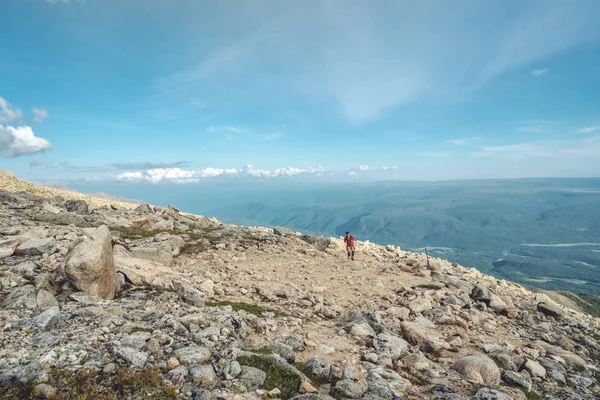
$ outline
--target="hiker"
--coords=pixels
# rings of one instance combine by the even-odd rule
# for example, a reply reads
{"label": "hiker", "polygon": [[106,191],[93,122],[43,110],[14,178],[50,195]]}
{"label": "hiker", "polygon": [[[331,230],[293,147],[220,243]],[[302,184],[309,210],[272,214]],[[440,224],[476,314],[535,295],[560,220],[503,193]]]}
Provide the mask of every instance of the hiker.
{"label": "hiker", "polygon": [[348,232],[347,231],[344,240],[345,244],[346,242],[348,259],[354,260],[355,247],[354,244],[355,238]]}

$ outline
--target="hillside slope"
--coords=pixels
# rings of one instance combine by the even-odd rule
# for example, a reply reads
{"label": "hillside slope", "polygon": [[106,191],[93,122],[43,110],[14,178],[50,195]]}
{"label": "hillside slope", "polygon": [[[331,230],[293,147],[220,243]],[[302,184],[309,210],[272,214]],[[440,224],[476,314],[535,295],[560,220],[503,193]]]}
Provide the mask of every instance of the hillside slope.
{"label": "hillside slope", "polygon": [[67,201],[32,185],[26,188],[36,196],[0,191],[0,398],[47,398],[220,399],[294,398],[299,399],[598,399],[600,355],[599,319],[560,305],[545,295],[449,262],[396,248],[357,242],[357,262],[346,260],[342,239],[296,234],[290,230],[226,225],[212,219],[182,213],[174,207],[91,207],[84,201]]}

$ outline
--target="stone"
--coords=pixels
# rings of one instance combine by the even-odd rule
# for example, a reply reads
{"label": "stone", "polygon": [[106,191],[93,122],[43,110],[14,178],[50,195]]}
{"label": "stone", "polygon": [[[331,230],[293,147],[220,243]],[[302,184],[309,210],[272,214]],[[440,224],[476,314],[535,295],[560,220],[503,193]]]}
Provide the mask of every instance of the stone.
{"label": "stone", "polygon": [[85,240],[74,248],[68,256],[61,268],[61,274],[78,289],[85,292],[103,299],[113,299],[115,295],[119,290],[117,277],[113,259],[112,239],[108,229],[104,224],[94,231],[90,238]]}
{"label": "stone", "polygon": [[406,307],[402,307],[392,306],[393,307],[389,307],[386,311],[389,316],[401,319],[402,320],[408,319],[410,314],[410,310]]}
{"label": "stone", "polygon": [[481,284],[477,284],[472,290],[470,295],[473,300],[487,302],[491,301],[493,294],[487,287]]}
{"label": "stone", "polygon": [[333,397],[338,397],[353,399],[357,399],[361,398],[368,388],[368,385],[364,382],[357,381],[350,379],[345,379],[337,382],[334,388],[334,392],[338,395]]}
{"label": "stone", "polygon": [[500,383],[501,374],[499,369],[492,359],[485,355],[473,355],[459,358],[452,367],[467,379],[476,383],[495,386]]}
{"label": "stone", "polygon": [[121,358],[125,361],[133,366],[138,368],[142,368],[145,364],[148,358],[148,354],[144,352],[131,347],[123,346],[116,346],[114,350],[115,355]]}
{"label": "stone", "polygon": [[375,337],[376,333],[373,329],[368,322],[364,321],[365,322],[355,322],[350,324],[347,329],[350,334],[354,336],[361,337]]}
{"label": "stone", "polygon": [[522,369],[527,371],[533,377],[537,377],[544,378],[546,375],[546,369],[541,365],[538,362],[528,359],[522,367]]}
{"label": "stone", "polygon": [[325,251],[329,246],[331,243],[331,239],[326,237],[318,236],[310,234],[306,234],[308,235],[302,235],[301,238],[304,241],[310,244],[314,247],[321,251]]}
{"label": "stone", "polygon": [[11,368],[3,370],[0,374],[0,385],[10,382],[19,382],[24,384],[33,383],[42,383],[48,380],[48,375],[41,364],[37,360],[22,364],[18,364]]}
{"label": "stone", "polygon": [[373,345],[378,355],[385,353],[389,354],[392,359],[397,359],[401,357],[409,347],[409,343],[405,340],[401,338],[390,333],[381,333],[373,339]]}
{"label": "stone", "polygon": [[37,398],[47,399],[51,399],[55,397],[57,392],[56,389],[49,385],[45,384],[37,384],[33,389],[33,395]]}
{"label": "stone", "polygon": [[205,364],[210,361],[211,355],[209,348],[192,345],[193,346],[184,347],[176,350],[172,353],[179,361],[183,365],[200,365]]}
{"label": "stone", "polygon": [[66,210],[70,212],[74,212],[78,214],[84,215],[88,214],[88,203],[83,200],[69,200],[65,202],[65,206]]}
{"label": "stone", "polygon": [[259,369],[253,367],[245,366],[241,366],[241,372],[237,379],[248,389],[251,390],[262,387],[265,381],[267,376],[265,372]]}
{"label": "stone", "polygon": [[273,231],[275,235],[282,236],[292,237],[295,236],[295,232],[292,230],[291,229],[282,227],[276,226]]}
{"label": "stone", "polygon": [[304,381],[300,384],[299,389],[299,393],[304,394],[318,393],[318,390],[308,381]]}
{"label": "stone", "polygon": [[565,315],[564,311],[558,305],[554,304],[541,302],[537,306],[537,310],[545,315],[558,319],[562,319],[566,316]]}
{"label": "stone", "polygon": [[154,209],[151,205],[147,204],[141,204],[143,205],[139,205],[135,210],[137,213],[144,214],[150,214],[154,213]]}
{"label": "stone", "polygon": [[270,295],[290,299],[302,299],[306,297],[306,293],[296,285],[289,283],[276,283],[272,284],[263,284],[258,286],[259,294],[266,295]]}
{"label": "stone", "polygon": [[420,346],[423,351],[435,352],[441,349],[446,348],[449,346],[446,342],[439,337],[437,333],[416,323],[410,322],[402,322],[400,326],[404,337],[410,344]]}
{"label": "stone", "polygon": [[173,284],[176,292],[180,297],[184,301],[191,304],[199,307],[204,305],[205,301],[205,295],[200,291],[187,285],[184,283],[175,281]]}
{"label": "stone", "polygon": [[170,244],[163,242],[159,243],[154,243],[147,245],[136,247],[130,249],[131,256],[135,258],[151,261],[155,263],[169,267],[173,264],[173,255]]}
{"label": "stone", "polygon": [[229,364],[223,371],[223,375],[227,380],[231,380],[236,378],[241,374],[242,370],[240,363],[236,360],[232,360]]}
{"label": "stone", "polygon": [[207,389],[211,389],[214,388],[217,382],[217,376],[212,365],[198,365],[200,366],[191,367],[189,370],[192,379],[195,384]]}
{"label": "stone", "polygon": [[28,321],[27,325],[34,327],[41,330],[45,330],[51,327],[56,324],[59,320],[60,311],[58,306],[54,306],[49,308],[45,311],[38,315],[34,317],[29,321]]}
{"label": "stone", "polygon": [[505,393],[489,388],[481,388],[470,400],[513,400],[513,398]]}
{"label": "stone", "polygon": [[428,299],[422,298],[418,298],[408,303],[408,307],[412,312],[416,314],[421,313],[424,311],[432,309],[432,307],[431,303]]}
{"label": "stone", "polygon": [[318,357],[314,357],[305,361],[305,364],[309,366],[312,372],[320,381],[327,382],[331,381],[332,375],[332,367],[330,363],[326,360],[322,358]]}
{"label": "stone", "polygon": [[4,299],[3,304],[4,309],[24,309],[33,310],[37,309],[37,289],[32,285],[25,285],[14,290]]}
{"label": "stone", "polygon": [[50,293],[44,289],[39,289],[37,293],[36,298],[37,308],[45,310],[51,307],[58,307],[58,302],[54,296]]}
{"label": "stone", "polygon": [[13,255],[16,249],[20,242],[19,239],[12,238],[14,239],[9,239],[1,240],[0,243],[0,260],[7,258]]}
{"label": "stone", "polygon": [[498,312],[502,312],[504,310],[508,308],[508,306],[504,300],[498,296],[494,294],[492,294],[488,306],[492,309]]}
{"label": "stone", "polygon": [[502,374],[502,379],[506,384],[517,387],[522,389],[526,392],[530,392],[532,387],[532,382],[530,376],[525,373],[519,373],[512,371],[504,371]]}
{"label": "stone", "polygon": [[54,238],[34,238],[26,241],[17,247],[15,254],[21,256],[40,256],[44,254],[51,254],[55,247],[55,242]]}
{"label": "stone", "polygon": [[167,366],[168,370],[171,370],[177,368],[180,364],[179,360],[178,359],[173,357],[167,360]]}

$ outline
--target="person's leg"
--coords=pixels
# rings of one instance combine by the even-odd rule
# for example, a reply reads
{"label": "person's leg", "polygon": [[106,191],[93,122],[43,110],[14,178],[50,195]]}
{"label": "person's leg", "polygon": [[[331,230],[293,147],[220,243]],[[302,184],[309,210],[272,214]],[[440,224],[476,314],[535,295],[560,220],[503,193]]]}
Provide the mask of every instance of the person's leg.
{"label": "person's leg", "polygon": [[353,246],[352,245],[351,258],[353,261],[354,259],[355,247]]}
{"label": "person's leg", "polygon": [[351,251],[350,247],[347,247],[347,251],[348,259],[350,259],[351,255]]}

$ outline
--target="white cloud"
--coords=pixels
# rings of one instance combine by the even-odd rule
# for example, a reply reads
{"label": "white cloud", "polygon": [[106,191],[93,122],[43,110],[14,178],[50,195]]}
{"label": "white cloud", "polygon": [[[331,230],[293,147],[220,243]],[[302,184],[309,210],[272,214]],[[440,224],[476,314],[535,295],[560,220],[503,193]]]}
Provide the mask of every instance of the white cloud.
{"label": "white cloud", "polygon": [[163,168],[151,169],[144,172],[140,171],[122,173],[116,176],[116,180],[129,181],[141,181],[153,183],[158,183],[163,181],[175,183],[196,183],[203,179],[207,179],[221,177],[240,177],[263,178],[291,177],[296,175],[305,174],[321,175],[325,170],[320,166],[313,168],[304,169],[292,167],[281,168],[273,170],[263,170],[254,168],[252,165],[247,165],[240,169],[233,168],[225,169],[208,167],[201,170],[183,170],[179,168]]}
{"label": "white cloud", "polygon": [[[250,7],[230,8],[226,2],[210,9],[223,25],[235,24],[236,29],[226,33],[225,46],[190,52],[187,56],[188,66],[165,77],[157,84],[163,92],[182,94],[191,98],[201,89],[208,88],[220,98],[222,92],[234,101],[238,99],[276,106],[292,96],[310,97],[315,104],[333,104],[352,121],[358,123],[378,118],[387,111],[401,105],[429,100],[460,99],[507,72],[545,59],[551,56],[600,37],[597,21],[600,5],[597,0],[541,0],[482,3],[476,0],[460,1],[452,8],[435,6],[425,1],[400,0],[392,2],[350,2],[343,0],[320,2],[307,0],[300,2],[261,1]],[[540,75],[549,72],[545,69],[536,70]]]}
{"label": "white cloud", "polygon": [[36,136],[30,126],[21,126],[17,127],[0,125],[0,156],[7,158],[9,158],[39,153],[52,148],[52,146],[48,140]]}
{"label": "white cloud", "polygon": [[35,108],[33,108],[33,113],[34,117],[33,121],[36,123],[41,123],[44,119],[48,118],[49,114],[47,110],[43,109]]}
{"label": "white cloud", "polygon": [[539,77],[547,73],[550,70],[547,68],[545,69],[535,69],[531,71],[532,75],[536,77]]}
{"label": "white cloud", "polygon": [[461,138],[457,139],[447,140],[448,143],[460,146],[463,145],[469,144],[473,142],[482,139],[479,137],[470,137],[468,138]]}
{"label": "white cloud", "polygon": [[7,100],[0,96],[0,122],[5,123],[18,123],[24,121],[24,116],[22,110],[14,108]]}
{"label": "white cloud", "polygon": [[374,167],[367,165],[361,165],[353,167],[347,169],[346,171],[347,175],[353,176],[358,174],[360,172],[366,172],[387,171],[396,170],[399,168],[396,166],[388,166]]}
{"label": "white cloud", "polygon": [[590,133],[594,132],[598,130],[600,130],[600,127],[593,126],[591,127],[587,127],[579,129],[578,132],[583,133]]}

